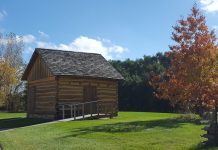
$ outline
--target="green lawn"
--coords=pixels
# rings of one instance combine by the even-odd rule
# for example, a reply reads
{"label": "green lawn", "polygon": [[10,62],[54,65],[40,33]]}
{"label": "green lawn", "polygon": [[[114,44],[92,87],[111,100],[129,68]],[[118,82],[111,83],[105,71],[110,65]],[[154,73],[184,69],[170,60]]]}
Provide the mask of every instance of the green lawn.
{"label": "green lawn", "polygon": [[[200,144],[204,139],[199,136],[205,133],[201,129],[205,125],[200,125],[190,121],[184,121],[178,118],[177,114],[164,113],[120,112],[118,117],[111,119],[92,120],[64,122],[23,128],[13,130],[4,132],[0,132],[0,142],[4,149],[5,150],[75,150],[145,150],[170,150],[203,149],[218,150],[218,147],[211,148],[207,147],[204,147]],[[4,113],[0,113],[0,129],[1,127],[1,120],[8,118],[24,117],[26,114]],[[24,119],[24,126],[35,122],[32,120]],[[12,121],[14,125],[11,127],[20,126],[20,124]],[[18,118],[18,123],[21,118]],[[7,122],[8,125],[11,122]]]}
{"label": "green lawn", "polygon": [[2,120],[3,119],[16,118],[24,118],[26,115],[26,113],[6,113],[0,112],[0,119]]}

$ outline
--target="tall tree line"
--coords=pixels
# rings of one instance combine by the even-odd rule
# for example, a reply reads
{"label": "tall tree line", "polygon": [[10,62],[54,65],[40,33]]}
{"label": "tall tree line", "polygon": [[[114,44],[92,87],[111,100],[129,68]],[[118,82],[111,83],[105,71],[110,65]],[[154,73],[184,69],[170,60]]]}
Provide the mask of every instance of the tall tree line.
{"label": "tall tree line", "polygon": [[119,94],[118,92],[119,100],[119,110],[124,111],[152,111],[167,112],[171,112],[175,110],[171,106],[168,101],[164,101],[155,97],[153,88],[150,86],[149,82],[151,78],[154,74],[159,74],[163,73],[165,69],[169,66],[169,62],[170,62],[168,57],[161,53],[158,53],[154,56],[143,56],[145,57],[139,59],[133,60],[128,59],[123,61],[117,60],[111,60],[110,63],[121,73],[124,78],[124,80],[120,81],[119,86]]}

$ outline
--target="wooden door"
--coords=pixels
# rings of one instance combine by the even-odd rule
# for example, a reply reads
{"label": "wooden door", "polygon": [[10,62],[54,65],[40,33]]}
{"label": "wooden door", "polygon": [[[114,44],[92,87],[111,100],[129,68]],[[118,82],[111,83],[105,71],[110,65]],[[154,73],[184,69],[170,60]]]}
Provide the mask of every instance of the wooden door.
{"label": "wooden door", "polygon": [[84,89],[84,102],[96,101],[97,99],[97,91],[95,86],[85,86]]}
{"label": "wooden door", "polygon": [[[95,86],[85,86],[84,89],[84,102],[89,102],[98,100],[97,99],[97,91]],[[93,103],[86,103],[84,106],[84,113],[87,114],[92,114],[97,112],[97,103],[95,102]]]}

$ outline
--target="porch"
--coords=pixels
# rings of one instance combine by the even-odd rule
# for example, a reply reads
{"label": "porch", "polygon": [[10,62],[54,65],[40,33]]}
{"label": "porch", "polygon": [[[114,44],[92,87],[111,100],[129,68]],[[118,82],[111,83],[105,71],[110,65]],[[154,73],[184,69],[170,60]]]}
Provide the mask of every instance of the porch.
{"label": "porch", "polygon": [[91,101],[82,103],[72,102],[62,102],[58,103],[58,108],[57,113],[58,119],[64,119],[68,118],[68,120],[73,120],[88,119],[86,118],[92,119],[96,119],[104,117],[108,117],[111,118],[117,115],[116,113],[117,111],[116,105],[117,106],[116,102],[110,101],[109,102],[105,101],[98,100],[96,101]]}

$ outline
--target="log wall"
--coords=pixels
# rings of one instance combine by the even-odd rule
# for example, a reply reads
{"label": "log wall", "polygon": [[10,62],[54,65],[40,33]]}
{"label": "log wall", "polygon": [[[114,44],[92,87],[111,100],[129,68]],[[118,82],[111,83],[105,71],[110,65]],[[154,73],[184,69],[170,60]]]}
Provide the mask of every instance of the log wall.
{"label": "log wall", "polygon": [[118,110],[118,82],[115,80],[92,79],[79,78],[63,76],[60,76],[58,80],[58,89],[59,89],[57,97],[59,103],[60,102],[73,102],[78,103],[76,102],[82,103],[80,102],[85,102],[84,97],[84,88],[88,86],[92,86],[96,87],[96,100],[99,100],[105,102],[112,102],[116,104],[115,106],[116,108],[114,109]]}
{"label": "log wall", "polygon": [[37,118],[45,118],[54,119],[56,112],[56,107],[55,109],[56,104],[56,100],[57,86],[56,78],[52,75],[45,63],[41,58],[39,55],[36,55],[32,65],[28,73],[27,79],[28,83],[27,107],[27,109],[28,117]]}
{"label": "log wall", "polygon": [[97,98],[98,100],[109,101],[117,101],[117,90],[118,86],[117,85],[117,81],[113,80],[107,80],[89,79],[74,78],[68,77],[60,77],[59,80],[58,84],[59,92],[58,97],[59,101],[68,102],[83,102],[84,100],[83,94],[83,90],[85,86],[96,86],[97,90]]}
{"label": "log wall", "polygon": [[42,116],[39,118],[43,118],[54,119],[56,114],[56,99],[57,83],[55,77],[49,77],[49,78],[38,80],[28,82],[28,88],[30,92],[28,95],[28,117],[32,118],[30,117],[36,118],[36,116]]}

